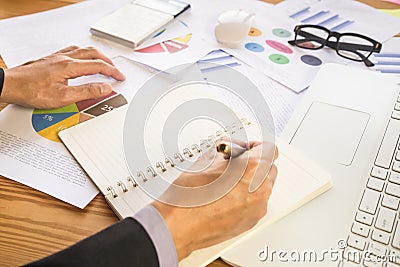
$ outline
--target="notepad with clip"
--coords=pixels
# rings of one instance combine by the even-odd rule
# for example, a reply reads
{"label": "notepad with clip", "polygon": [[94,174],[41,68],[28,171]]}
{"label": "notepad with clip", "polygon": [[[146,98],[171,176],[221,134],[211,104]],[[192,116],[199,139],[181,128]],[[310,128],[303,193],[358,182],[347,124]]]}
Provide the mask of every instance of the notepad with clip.
{"label": "notepad with clip", "polygon": [[127,4],[105,17],[93,24],[90,29],[91,33],[97,36],[134,48],[138,46],[148,38],[157,33],[165,26],[181,14],[190,8],[190,4],[177,0],[137,0]]}

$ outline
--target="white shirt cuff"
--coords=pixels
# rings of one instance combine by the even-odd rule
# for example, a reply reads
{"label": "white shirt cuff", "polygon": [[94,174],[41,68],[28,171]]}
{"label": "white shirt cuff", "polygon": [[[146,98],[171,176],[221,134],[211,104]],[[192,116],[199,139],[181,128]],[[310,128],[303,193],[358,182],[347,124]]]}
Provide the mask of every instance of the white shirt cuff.
{"label": "white shirt cuff", "polygon": [[163,218],[156,208],[151,205],[147,205],[147,206],[135,214],[133,217],[136,220],[141,224],[146,231],[155,246],[159,261],[160,267],[178,266],[178,260],[176,251],[174,243],[172,237],[166,224]]}

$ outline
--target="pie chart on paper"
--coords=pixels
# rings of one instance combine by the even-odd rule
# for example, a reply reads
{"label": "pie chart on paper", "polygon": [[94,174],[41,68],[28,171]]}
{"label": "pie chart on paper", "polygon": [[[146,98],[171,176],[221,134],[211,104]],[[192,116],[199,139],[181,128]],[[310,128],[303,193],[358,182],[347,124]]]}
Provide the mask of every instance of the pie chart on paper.
{"label": "pie chart on paper", "polygon": [[[139,48],[135,50],[135,52],[142,53],[146,54],[163,53],[171,54],[179,52],[189,47],[189,43],[192,37],[192,34],[188,26],[185,22],[179,20],[174,24],[164,29],[152,37],[154,42]],[[177,31],[181,34],[176,34]]]}
{"label": "pie chart on paper", "polygon": [[41,136],[51,141],[57,142],[61,142],[58,136],[59,131],[73,126],[80,123],[101,115],[121,106],[127,104],[125,97],[113,91],[111,94],[100,98],[81,101],[62,108],[43,110],[39,109],[35,109],[32,114],[32,125],[35,131]]}
{"label": "pie chart on paper", "polygon": [[183,50],[189,47],[188,43],[191,40],[192,34],[190,33],[184,36],[165,41],[149,46],[136,50],[135,51],[135,52],[144,53],[170,53],[170,54],[178,52]]}

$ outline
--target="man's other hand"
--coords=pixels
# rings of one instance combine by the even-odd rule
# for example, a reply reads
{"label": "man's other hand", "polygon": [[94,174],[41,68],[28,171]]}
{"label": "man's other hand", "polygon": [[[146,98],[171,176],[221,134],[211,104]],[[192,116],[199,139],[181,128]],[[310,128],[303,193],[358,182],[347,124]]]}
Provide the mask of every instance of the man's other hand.
{"label": "man's other hand", "polygon": [[68,80],[87,75],[97,74],[101,74],[112,77],[119,81],[125,80],[125,76],[113,65],[112,61],[96,49],[91,47],[81,48],[74,46],[70,46],[46,57],[37,60],[31,61],[19,66],[5,70],[5,79],[0,101],[35,108],[46,109],[62,107],[86,99],[93,99],[110,94],[112,90],[111,84],[98,82],[85,84],[77,86],[68,86]]}

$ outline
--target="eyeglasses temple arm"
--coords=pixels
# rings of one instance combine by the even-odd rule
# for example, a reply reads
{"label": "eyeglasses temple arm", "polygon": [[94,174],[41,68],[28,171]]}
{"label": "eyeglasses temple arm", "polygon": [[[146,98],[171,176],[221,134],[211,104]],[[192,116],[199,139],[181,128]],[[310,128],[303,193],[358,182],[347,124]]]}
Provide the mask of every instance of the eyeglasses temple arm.
{"label": "eyeglasses temple arm", "polygon": [[[354,44],[350,43],[340,42],[340,44],[336,43],[338,42],[331,41],[327,41],[326,45],[331,48],[336,49],[336,46],[340,46],[340,50],[351,51],[366,51],[370,52],[371,50],[371,45]],[[374,46],[374,47],[372,50],[372,52],[380,52],[380,49],[382,48],[378,47]]]}
{"label": "eyeglasses temple arm", "polygon": [[343,49],[342,46],[340,50],[348,51],[356,54],[360,57],[365,64],[366,66],[370,67],[374,66],[374,63],[371,62],[368,58],[369,57],[367,57],[361,53],[352,49]]}

